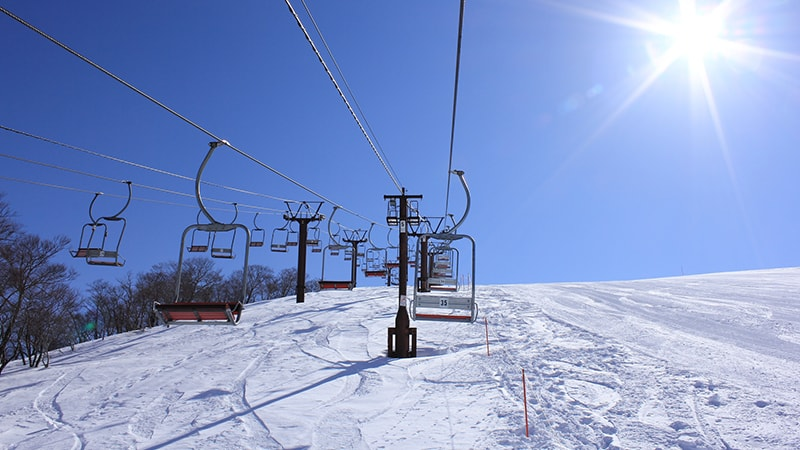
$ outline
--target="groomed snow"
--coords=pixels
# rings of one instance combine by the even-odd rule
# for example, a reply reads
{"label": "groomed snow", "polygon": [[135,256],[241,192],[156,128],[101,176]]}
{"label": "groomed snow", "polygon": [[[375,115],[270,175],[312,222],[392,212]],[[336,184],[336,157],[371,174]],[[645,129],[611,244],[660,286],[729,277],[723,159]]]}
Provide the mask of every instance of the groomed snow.
{"label": "groomed snow", "polygon": [[[498,448],[747,449],[800,449],[800,305],[800,268],[622,282],[484,286],[479,288],[480,319],[474,324],[418,322],[418,357],[407,359],[386,358],[387,328],[393,325],[398,296],[396,288],[373,288],[307,294],[304,305],[289,297],[247,306],[239,326],[171,326],[118,335],[53,354],[49,369],[29,369],[13,362],[0,376],[0,449],[208,448],[221,449],[494,449]],[[522,368],[526,374],[530,437],[525,437]],[[486,322],[489,330],[489,356],[486,345]]]}

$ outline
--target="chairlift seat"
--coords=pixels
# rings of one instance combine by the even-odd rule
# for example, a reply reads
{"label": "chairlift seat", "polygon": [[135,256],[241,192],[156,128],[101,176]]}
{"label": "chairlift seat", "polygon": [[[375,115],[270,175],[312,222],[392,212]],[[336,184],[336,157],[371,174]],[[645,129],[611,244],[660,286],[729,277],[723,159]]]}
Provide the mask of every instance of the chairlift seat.
{"label": "chairlift seat", "polygon": [[429,288],[432,290],[457,291],[458,289],[458,283],[455,278],[437,277],[432,277],[427,280]]}
{"label": "chairlift seat", "polygon": [[208,323],[237,324],[240,319],[242,311],[244,307],[241,302],[187,302],[161,303],[155,302],[155,310],[159,312],[165,323],[169,324],[174,323]]}
{"label": "chairlift seat", "polygon": [[[473,322],[477,317],[477,306],[470,297],[457,297],[438,295],[417,295],[414,299],[415,304],[412,313],[413,320],[433,320],[440,321]],[[425,308],[428,310],[421,312],[416,310],[419,308]],[[469,314],[464,314],[464,312],[469,312]]]}
{"label": "chairlift seat", "polygon": [[118,257],[114,257],[114,259],[99,259],[93,258],[87,259],[87,264],[92,265],[106,266],[119,267],[123,267],[125,263],[124,259],[120,260]]}
{"label": "chairlift seat", "polygon": [[215,258],[228,259],[233,259],[235,255],[232,248],[222,247],[224,248],[211,248],[211,256]]}
{"label": "chairlift seat", "polygon": [[189,245],[191,246],[187,247],[187,251],[192,252],[196,252],[200,253],[208,251],[208,245]]}
{"label": "chairlift seat", "polygon": [[92,265],[123,267],[126,261],[115,251],[93,248],[89,248],[85,253],[87,264]]}
{"label": "chairlift seat", "polygon": [[320,280],[318,283],[321,290],[353,290],[353,283],[349,280],[342,281]]}
{"label": "chairlift seat", "polygon": [[250,247],[263,247],[265,240],[265,230],[261,228],[255,228],[251,230],[251,240],[249,244]]}
{"label": "chairlift seat", "polygon": [[94,256],[98,256],[104,251],[100,248],[91,247],[89,248],[79,248],[76,250],[70,252],[71,255],[76,258],[84,258]]}
{"label": "chairlift seat", "polygon": [[365,276],[368,277],[382,277],[386,276],[386,270],[368,270],[366,271],[365,272]]}

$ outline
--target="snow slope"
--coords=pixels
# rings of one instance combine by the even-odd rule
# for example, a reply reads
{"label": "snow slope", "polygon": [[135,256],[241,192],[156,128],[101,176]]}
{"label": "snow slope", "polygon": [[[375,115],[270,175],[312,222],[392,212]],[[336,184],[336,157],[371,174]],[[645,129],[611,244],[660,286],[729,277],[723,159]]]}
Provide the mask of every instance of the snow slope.
{"label": "snow slope", "polygon": [[[480,320],[474,324],[418,322],[419,348],[417,359],[387,359],[387,327],[393,326],[397,288],[375,288],[308,294],[304,305],[287,298],[247,306],[239,326],[172,326],[119,335],[55,354],[50,368],[31,370],[12,363],[0,377],[0,449],[204,448],[373,449],[615,448],[634,449],[800,449],[800,309],[796,296],[800,289],[800,268],[625,282],[486,286],[479,288]],[[525,436],[522,368],[526,372],[530,438]],[[485,318],[489,329],[489,352],[487,357]]]}

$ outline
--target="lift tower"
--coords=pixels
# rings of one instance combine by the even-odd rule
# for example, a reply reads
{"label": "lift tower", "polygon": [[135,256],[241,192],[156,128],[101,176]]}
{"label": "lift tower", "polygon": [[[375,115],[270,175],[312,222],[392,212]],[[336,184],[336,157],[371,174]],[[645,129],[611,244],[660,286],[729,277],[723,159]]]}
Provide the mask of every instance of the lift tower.
{"label": "lift tower", "polygon": [[283,216],[287,223],[291,221],[299,223],[298,250],[297,277],[296,296],[296,303],[304,303],[306,264],[306,251],[308,238],[308,223],[315,222],[325,219],[323,215],[319,214],[322,202],[310,202],[316,204],[316,208],[312,208],[309,202],[300,202],[295,210],[293,210],[290,202],[286,201],[287,211]]}
{"label": "lift tower", "polygon": [[399,195],[385,195],[384,199],[389,201],[387,212],[387,226],[399,226],[399,298],[398,309],[395,320],[395,327],[388,329],[388,356],[397,358],[416,357],[416,328],[411,328],[408,313],[406,306],[408,275],[408,226],[413,225],[419,225],[420,221],[418,210],[412,210],[412,214],[409,214],[409,202],[416,202],[423,195],[407,195],[404,187]]}

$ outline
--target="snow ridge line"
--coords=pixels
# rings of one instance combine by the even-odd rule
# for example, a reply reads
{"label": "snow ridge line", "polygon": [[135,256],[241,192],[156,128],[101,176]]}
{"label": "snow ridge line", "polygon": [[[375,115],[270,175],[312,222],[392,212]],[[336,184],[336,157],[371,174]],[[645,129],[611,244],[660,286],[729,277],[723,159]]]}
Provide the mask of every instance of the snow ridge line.
{"label": "snow ridge line", "polygon": [[260,442],[269,442],[277,446],[281,446],[272,436],[269,426],[263,421],[254,408],[247,399],[246,387],[248,378],[271,356],[272,349],[253,358],[248,365],[237,377],[233,382],[232,391],[228,398],[234,409],[242,414],[239,416],[249,434],[258,436]]}
{"label": "snow ridge line", "polygon": [[[80,450],[85,448],[85,443],[80,435],[74,432],[72,427],[67,423],[63,421],[63,412],[57,400],[58,397],[71,382],[75,378],[80,375],[81,371],[76,374],[65,381],[68,372],[62,373],[53,383],[39,392],[33,403],[33,407],[45,420],[55,430],[63,429],[68,432],[73,436],[73,441],[72,450]],[[54,394],[50,395],[46,393],[56,387],[57,389]]]}

